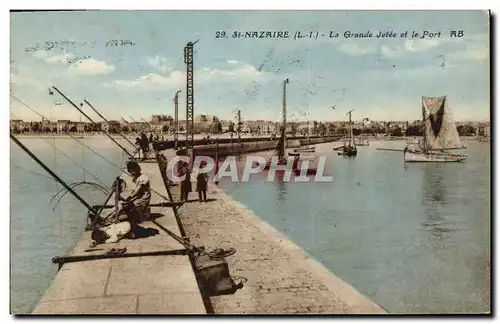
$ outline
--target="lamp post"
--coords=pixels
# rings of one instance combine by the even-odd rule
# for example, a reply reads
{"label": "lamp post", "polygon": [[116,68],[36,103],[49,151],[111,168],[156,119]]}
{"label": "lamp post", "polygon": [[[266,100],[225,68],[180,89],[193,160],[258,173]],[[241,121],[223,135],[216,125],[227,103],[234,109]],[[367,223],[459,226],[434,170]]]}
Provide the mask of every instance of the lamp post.
{"label": "lamp post", "polygon": [[174,148],[177,149],[178,147],[178,138],[179,128],[178,109],[178,100],[179,94],[181,91],[182,90],[178,90],[175,94],[174,99],[175,113],[174,111],[175,124],[174,143]]}

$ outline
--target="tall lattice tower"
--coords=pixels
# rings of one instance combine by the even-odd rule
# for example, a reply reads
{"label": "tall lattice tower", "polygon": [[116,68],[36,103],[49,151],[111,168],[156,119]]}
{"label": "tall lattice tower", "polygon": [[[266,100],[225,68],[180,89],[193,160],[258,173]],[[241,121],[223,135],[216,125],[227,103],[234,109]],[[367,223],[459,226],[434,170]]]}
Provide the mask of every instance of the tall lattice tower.
{"label": "tall lattice tower", "polygon": [[186,65],[186,130],[186,149],[188,150],[194,148],[194,75],[193,52],[193,48],[195,43],[189,42],[184,48],[184,61]]}

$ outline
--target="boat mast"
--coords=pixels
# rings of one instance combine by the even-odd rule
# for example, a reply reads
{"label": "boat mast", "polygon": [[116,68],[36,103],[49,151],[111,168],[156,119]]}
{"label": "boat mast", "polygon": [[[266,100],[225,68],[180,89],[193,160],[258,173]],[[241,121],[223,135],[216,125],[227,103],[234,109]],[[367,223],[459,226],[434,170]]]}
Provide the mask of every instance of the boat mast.
{"label": "boat mast", "polygon": [[423,151],[425,152],[427,151],[426,144],[426,137],[425,120],[425,112],[424,101],[424,97],[422,97],[422,122],[423,140]]}
{"label": "boat mast", "polygon": [[283,87],[283,100],[282,113],[283,117],[282,126],[282,136],[279,155],[279,159],[283,158],[285,154],[286,144],[286,86],[289,82],[288,78],[284,80]]}
{"label": "boat mast", "polygon": [[348,139],[349,147],[353,146],[352,145],[352,138],[353,134],[352,133],[352,127],[351,112],[355,110],[353,109],[354,110],[350,110],[346,115],[348,114],[349,116],[349,141]]}

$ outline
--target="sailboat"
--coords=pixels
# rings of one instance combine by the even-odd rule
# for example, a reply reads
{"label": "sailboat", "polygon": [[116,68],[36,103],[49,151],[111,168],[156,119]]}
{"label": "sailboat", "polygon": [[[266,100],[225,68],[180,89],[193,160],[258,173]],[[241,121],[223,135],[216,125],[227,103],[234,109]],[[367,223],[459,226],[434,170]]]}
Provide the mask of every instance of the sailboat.
{"label": "sailboat", "polygon": [[456,125],[452,118],[450,109],[448,107],[448,103],[447,96],[435,97],[426,97],[422,96],[423,141],[421,141],[416,149],[410,149],[408,145],[404,150],[404,158],[405,162],[460,162],[466,159],[465,155],[451,153],[452,150],[463,149],[465,148],[458,133]]}
{"label": "sailboat", "polygon": [[355,145],[358,146],[369,146],[369,140],[361,138],[355,138],[354,141]]}
{"label": "sailboat", "polygon": [[352,123],[351,114],[353,110],[352,110],[347,113],[349,116],[349,131],[347,141],[345,142],[343,147],[339,153],[338,151],[338,155],[349,156],[349,157],[356,156],[357,156],[357,149],[355,144],[353,140]]}
{"label": "sailboat", "polygon": [[[289,82],[288,78],[283,81],[283,98],[282,115],[283,119],[281,129],[281,133],[276,150],[273,154],[277,152],[278,154],[278,158],[277,165],[286,165],[287,161],[285,157],[286,143],[286,86]],[[264,170],[269,170],[271,165],[271,159],[269,159],[265,165]],[[255,168],[259,163],[255,161],[253,164]]]}
{"label": "sailboat", "polygon": [[315,152],[315,146],[311,146],[310,143],[311,143],[310,138],[310,124],[309,117],[308,115],[307,124],[307,139],[308,145],[306,146],[295,149],[294,148],[294,152]]}

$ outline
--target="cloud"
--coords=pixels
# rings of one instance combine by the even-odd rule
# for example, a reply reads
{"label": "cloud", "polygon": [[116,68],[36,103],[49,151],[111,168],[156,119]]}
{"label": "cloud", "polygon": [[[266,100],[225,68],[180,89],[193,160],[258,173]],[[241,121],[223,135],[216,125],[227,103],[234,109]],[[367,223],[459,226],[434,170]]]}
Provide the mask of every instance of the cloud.
{"label": "cloud", "polygon": [[385,57],[390,58],[395,58],[400,56],[404,54],[404,52],[401,47],[394,46],[392,47],[386,45],[382,45],[380,49],[380,54]]}
{"label": "cloud", "polygon": [[[224,79],[225,78],[236,78],[239,80],[252,80],[271,74],[259,71],[254,66],[247,63],[235,61],[228,61],[229,67],[224,69],[205,67],[200,69],[195,72],[195,83],[206,83]],[[137,88],[148,89],[163,85],[168,86],[180,86],[185,84],[186,74],[184,71],[174,70],[167,74],[152,73],[130,80],[114,80],[110,85],[118,87]]]}
{"label": "cloud", "polygon": [[338,50],[347,54],[355,56],[360,56],[368,54],[372,54],[376,52],[376,48],[373,47],[365,44],[364,46],[354,43],[342,43],[338,48]]}
{"label": "cloud", "polygon": [[42,59],[47,63],[52,64],[62,63],[63,64],[68,64],[70,59],[76,56],[72,53],[56,54],[50,53],[44,50],[34,51],[33,56],[37,58]]}
{"label": "cloud", "polygon": [[415,40],[406,40],[404,43],[404,49],[408,52],[412,53],[419,52],[423,52],[431,49],[441,44],[439,40],[431,39],[419,39]]}
{"label": "cloud", "polygon": [[185,73],[180,71],[174,71],[169,74],[170,75],[164,76],[157,73],[151,73],[147,75],[141,76],[135,79],[131,80],[117,80],[112,82],[111,85],[119,87],[138,88],[150,88],[159,85],[177,86],[182,85],[185,81]]}
{"label": "cloud", "polygon": [[200,70],[202,77],[223,76],[230,76],[251,77],[256,77],[261,76],[265,74],[265,72],[260,71],[252,65],[247,63],[235,61],[227,61],[232,66],[228,69],[207,68],[203,68]]}
{"label": "cloud", "polygon": [[452,62],[477,61],[488,61],[490,57],[489,54],[489,50],[488,46],[484,46],[484,43],[482,46],[478,44],[473,44],[475,45],[470,46],[446,56],[446,60]]}
{"label": "cloud", "polygon": [[167,72],[172,70],[172,67],[167,58],[157,55],[154,57],[147,57],[148,64],[163,73]]}
{"label": "cloud", "polygon": [[115,67],[106,63],[106,62],[93,59],[85,59],[72,64],[70,67],[70,71],[77,74],[86,75],[96,75],[107,74],[115,71]]}
{"label": "cloud", "polygon": [[81,57],[69,52],[60,54],[53,54],[43,50],[34,52],[33,56],[37,58],[42,59],[49,64],[60,64],[69,66],[69,70],[75,74],[84,75],[96,75],[107,74],[115,71],[115,66],[99,60],[93,59],[88,56],[84,57]]}
{"label": "cloud", "polygon": [[372,54],[379,54],[384,57],[391,58],[401,57],[410,54],[424,52],[442,44],[439,40],[422,40],[407,40],[397,45],[389,45],[381,43],[377,43],[366,40],[361,44],[355,43],[343,43],[338,46],[338,51],[354,56],[362,56]]}
{"label": "cloud", "polygon": [[39,80],[33,77],[16,73],[11,73],[10,76],[10,84],[16,86],[27,86],[36,88],[38,90],[44,89],[46,86],[46,84],[44,84]]}

